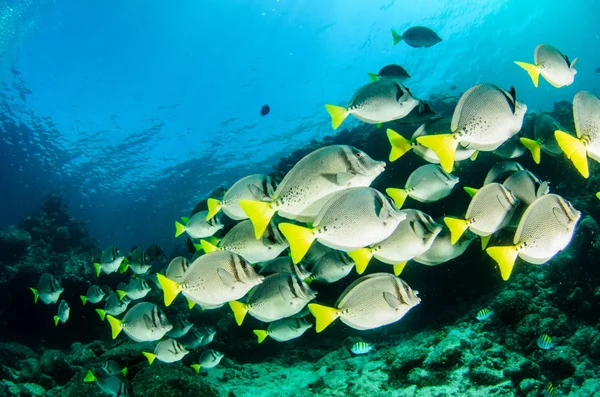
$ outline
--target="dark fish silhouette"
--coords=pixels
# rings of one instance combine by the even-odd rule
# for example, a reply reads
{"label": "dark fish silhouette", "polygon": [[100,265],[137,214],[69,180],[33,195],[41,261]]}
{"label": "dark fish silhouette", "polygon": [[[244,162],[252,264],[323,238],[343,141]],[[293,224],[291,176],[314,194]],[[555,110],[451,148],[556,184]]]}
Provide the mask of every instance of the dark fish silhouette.
{"label": "dark fish silhouette", "polygon": [[442,39],[438,36],[436,32],[426,27],[416,26],[408,29],[401,35],[392,29],[393,45],[395,45],[401,41],[405,41],[409,45],[416,48],[423,47],[430,47],[442,41]]}
{"label": "dark fish silhouette", "polygon": [[265,116],[270,113],[270,109],[269,105],[265,105],[267,104],[263,105],[260,111],[261,116]]}
{"label": "dark fish silhouette", "polygon": [[595,73],[600,73],[600,67],[599,67],[595,69]]}
{"label": "dark fish silhouette", "polygon": [[457,89],[458,88],[454,85],[452,85],[448,88],[452,91],[453,91]]}

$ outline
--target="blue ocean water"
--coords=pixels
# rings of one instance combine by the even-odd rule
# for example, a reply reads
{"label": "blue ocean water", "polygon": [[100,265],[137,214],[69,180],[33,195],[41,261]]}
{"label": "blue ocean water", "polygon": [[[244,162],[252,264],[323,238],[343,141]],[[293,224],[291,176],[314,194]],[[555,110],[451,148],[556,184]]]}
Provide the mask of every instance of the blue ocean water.
{"label": "blue ocean water", "polygon": [[[399,63],[411,73],[410,88],[418,97],[426,99],[433,93],[448,93],[451,85],[461,92],[477,83],[491,81],[503,87],[516,86],[519,97],[533,110],[551,110],[555,101],[569,100],[582,88],[597,92],[599,59],[598,4],[590,0],[568,2],[540,0],[523,1],[345,1],[306,2],[278,0],[252,1],[147,1],[3,0],[1,7],[2,115],[0,225],[12,224],[38,206],[46,192],[58,190],[66,197],[74,215],[86,221],[93,235],[105,246],[115,240],[126,246],[154,241],[170,247],[173,220],[184,214],[217,185],[228,186],[250,171],[268,171],[278,159],[311,140],[332,133],[323,103],[344,103],[365,82],[366,72],[375,72],[384,64]],[[548,85],[535,89],[513,60],[532,60],[533,47],[542,42],[551,43],[573,58],[580,57],[576,83],[557,91]],[[427,49],[391,45],[390,28],[400,31],[417,23],[436,29],[444,43]],[[259,110],[267,102],[272,110],[268,117],[260,117]]]}

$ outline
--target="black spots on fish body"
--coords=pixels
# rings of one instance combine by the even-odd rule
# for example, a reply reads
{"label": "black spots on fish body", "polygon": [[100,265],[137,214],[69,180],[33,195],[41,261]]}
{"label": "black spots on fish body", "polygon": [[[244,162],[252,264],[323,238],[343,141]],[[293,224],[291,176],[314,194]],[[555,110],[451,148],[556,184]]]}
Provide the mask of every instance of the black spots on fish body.
{"label": "black spots on fish body", "polygon": [[261,116],[265,116],[269,114],[270,110],[270,106],[266,104],[261,107],[260,114]]}

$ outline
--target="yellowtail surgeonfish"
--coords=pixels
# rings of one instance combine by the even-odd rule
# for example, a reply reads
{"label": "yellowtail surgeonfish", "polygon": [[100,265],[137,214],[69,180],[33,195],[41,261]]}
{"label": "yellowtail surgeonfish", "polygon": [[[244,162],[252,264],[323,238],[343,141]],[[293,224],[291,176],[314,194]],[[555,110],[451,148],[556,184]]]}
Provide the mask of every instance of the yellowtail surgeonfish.
{"label": "yellowtail surgeonfish", "polygon": [[298,338],[303,335],[306,331],[313,326],[313,325],[303,318],[287,318],[275,321],[269,324],[268,328],[264,330],[257,329],[253,330],[258,339],[258,343],[262,343],[267,337],[269,337],[278,342],[283,342]]}
{"label": "yellowtail surgeonfish", "polygon": [[400,213],[389,200],[377,190],[367,187],[359,187],[345,190],[334,195],[323,208],[310,228],[288,223],[282,223],[278,226],[290,244],[290,250],[294,263],[299,263],[315,240],[331,248],[348,252],[374,244],[383,240],[390,236],[400,221],[405,219],[406,215]]}
{"label": "yellowtail surgeonfish", "polygon": [[182,293],[188,299],[199,304],[205,309],[219,307],[229,301],[240,299],[253,287],[263,282],[263,276],[258,275],[250,264],[237,254],[227,251],[217,251],[200,257],[194,261],[183,275],[179,283],[160,274],[157,275],[158,280],[163,289],[165,306],[169,306],[178,294]]}
{"label": "yellowtail surgeonfish", "polygon": [[37,302],[39,298],[45,304],[49,304],[57,302],[64,289],[59,282],[54,276],[49,273],[44,273],[40,278],[37,288],[30,288],[33,294],[34,298],[34,303],[38,303]]}
{"label": "yellowtail surgeonfish", "polygon": [[410,77],[408,73],[402,66],[395,64],[391,64],[385,66],[379,70],[378,74],[372,73],[368,73],[369,76],[372,82],[379,80],[392,80],[402,83]]}
{"label": "yellowtail surgeonfish", "polygon": [[558,49],[548,44],[539,44],[534,51],[534,64],[516,61],[515,63],[527,71],[535,87],[538,87],[540,73],[552,86],[558,88],[571,85],[577,72],[574,68],[577,58],[572,61],[565,55],[561,53]]}
{"label": "yellowtail surgeonfish", "polygon": [[375,81],[367,84],[360,88],[350,100],[348,107],[338,106],[326,103],[325,107],[331,118],[331,125],[334,130],[338,128],[348,115],[352,114],[357,119],[369,124],[378,124],[402,118],[406,116],[416,107],[420,105],[423,106],[421,101],[413,97],[409,90],[397,81],[389,79]]}
{"label": "yellowtail surgeonfish", "polygon": [[493,151],[520,130],[527,107],[516,99],[515,89],[511,87],[510,92],[492,84],[478,84],[465,92],[459,100],[453,114],[451,125],[451,133],[418,137],[417,142],[435,152],[440,160],[440,164],[447,173],[452,171],[457,149],[459,144],[465,148],[482,151]]}
{"label": "yellowtail surgeonfish", "polygon": [[127,285],[123,290],[116,290],[122,300],[125,296],[132,300],[136,300],[143,299],[151,290],[151,288],[147,281],[143,279],[131,279]]}
{"label": "yellowtail surgeonfish", "polygon": [[304,157],[288,172],[273,195],[271,202],[266,202],[251,200],[241,200],[240,205],[253,223],[256,238],[260,238],[276,212],[283,217],[301,222],[313,222],[321,209],[333,194],[352,187],[369,186],[372,182],[385,168],[385,162],[375,161],[364,152],[353,147],[344,145],[332,145],[315,150]]}
{"label": "yellowtail surgeonfish", "polygon": [[301,279],[307,279],[311,274],[306,269],[302,263],[294,264],[290,256],[284,256],[263,263],[261,268],[259,274],[263,275],[267,275],[277,273],[290,273],[295,275]]}
{"label": "yellowtail surgeonfish", "polygon": [[563,131],[566,129],[553,117],[546,113],[540,113],[535,118],[533,126],[533,139],[524,137],[520,138],[521,143],[530,151],[533,159],[536,164],[539,164],[541,160],[541,151],[553,157],[559,156],[561,154],[561,150],[555,137],[555,131],[558,130]]}
{"label": "yellowtail surgeonfish", "polygon": [[130,397],[129,389],[123,378],[120,376],[112,375],[108,374],[104,374],[98,378],[90,371],[88,371],[84,379],[84,382],[89,383],[95,383],[101,391],[111,396],[118,397]]}
{"label": "yellowtail surgeonfish", "polygon": [[231,229],[227,233],[216,246],[205,240],[201,240],[201,246],[206,253],[213,252],[219,250],[227,250],[235,253],[241,256],[247,261],[252,264],[259,262],[266,261],[276,258],[284,250],[290,245],[280,232],[275,223],[271,221],[259,239],[255,238],[254,227],[251,221],[247,219],[238,223]]}
{"label": "yellowtail surgeonfish", "polygon": [[506,160],[508,161],[502,161],[497,163],[490,169],[486,175],[483,185],[486,185],[493,182],[502,183],[513,173],[524,169],[520,164],[514,161]]}
{"label": "yellowtail surgeonfish", "polygon": [[359,330],[373,329],[399,321],[409,310],[420,303],[421,299],[417,297],[418,292],[413,290],[402,280],[389,273],[374,273],[360,278],[348,286],[338,300],[336,307],[329,307],[317,304],[309,304],[309,308],[316,319],[316,332],[318,333],[322,331],[337,318],[350,327]]}
{"label": "yellowtail surgeonfish", "polygon": [[173,339],[166,339],[159,342],[156,346],[153,352],[141,352],[147,359],[151,366],[155,359],[157,359],[162,362],[169,363],[180,361],[183,357],[189,353],[184,347],[181,343]]}
{"label": "yellowtail surgeonfish", "polygon": [[201,370],[207,370],[214,367],[218,365],[224,356],[223,353],[211,349],[206,351],[205,351],[200,355],[198,364],[192,364],[191,367],[195,372],[200,373]]}
{"label": "yellowtail surgeonfish", "polygon": [[121,298],[122,295],[118,293],[110,293],[105,301],[104,309],[95,309],[103,322],[107,314],[114,316],[118,316],[127,310],[128,306],[132,301],[126,296]]}
{"label": "yellowtail surgeonfish", "polygon": [[261,321],[266,322],[271,322],[294,315],[301,311],[306,305],[310,301],[315,298],[317,293],[308,287],[308,285],[300,278],[290,273],[276,273],[265,278],[262,283],[250,292],[246,303],[235,301],[228,302],[234,314],[237,324],[241,325],[247,313]]}
{"label": "yellowtail surgeonfish", "polygon": [[426,164],[413,171],[407,180],[404,189],[390,188],[386,189],[386,193],[394,200],[395,204],[398,208],[402,207],[407,197],[410,197],[420,202],[429,203],[440,200],[448,196],[452,191],[455,185],[459,182],[459,178],[446,172],[438,164]]}
{"label": "yellowtail surgeonfish", "polygon": [[180,256],[171,260],[167,268],[165,275],[168,279],[178,283],[182,281],[184,273],[188,270],[190,266],[190,262],[184,257]]}
{"label": "yellowtail surgeonfish", "polygon": [[91,285],[88,289],[85,295],[80,295],[80,298],[84,306],[88,302],[94,304],[98,303],[102,301],[106,294],[102,288],[97,285]]}
{"label": "yellowtail surgeonfish", "polygon": [[534,201],[541,196],[547,194],[549,191],[549,183],[546,181],[542,181],[536,176],[528,170],[516,171],[508,177],[502,184],[505,187],[521,202],[519,203],[527,207]]}
{"label": "yellowtail surgeonfish", "polygon": [[555,137],[560,148],[573,163],[575,167],[585,179],[589,177],[589,172],[587,156],[600,163],[600,99],[592,93],[588,91],[580,91],[575,96],[573,102],[573,113],[577,139],[566,132],[559,130],[555,131]]}
{"label": "yellowtail surgeonfish", "polygon": [[421,26],[414,26],[409,28],[401,35],[397,33],[394,29],[391,30],[393,41],[393,45],[395,45],[401,41],[405,42],[412,47],[417,48],[428,48],[442,41],[442,40],[436,32],[429,28]]}
{"label": "yellowtail surgeonfish", "polygon": [[456,243],[452,245],[450,229],[444,224],[442,230],[434,240],[430,248],[424,253],[413,258],[414,261],[421,264],[429,266],[435,266],[449,261],[458,257],[464,253],[472,241],[476,238],[475,234],[469,232],[465,233],[461,239]]}
{"label": "yellowtail surgeonfish", "polygon": [[356,263],[356,267],[358,274],[362,274],[365,270],[372,256],[384,263],[394,265],[394,272],[397,277],[402,272],[407,261],[427,251],[432,245],[434,240],[442,229],[441,225],[436,224],[430,216],[418,210],[404,210],[400,213],[406,215],[406,219],[399,224],[391,235],[384,240],[369,247],[363,248],[348,253]]}
{"label": "yellowtail surgeonfish", "polygon": [[207,201],[208,209],[207,220],[212,218],[221,210],[230,218],[234,220],[241,220],[249,218],[239,204],[240,200],[246,200],[269,201],[276,190],[278,184],[276,179],[268,175],[260,174],[254,174],[245,177],[239,180],[230,187],[221,200],[210,198]]}
{"label": "yellowtail surgeonfish", "polygon": [[96,276],[99,277],[101,272],[107,274],[111,274],[116,272],[119,268],[122,262],[125,258],[118,249],[115,245],[111,245],[102,252],[101,261],[98,263],[93,263],[96,271]]}
{"label": "yellowtail surgeonfish", "polygon": [[168,320],[164,312],[157,306],[148,302],[141,302],[132,307],[124,316],[121,320],[107,314],[107,319],[111,327],[112,333],[112,338],[116,339],[120,332],[124,331],[130,338],[136,342],[143,342],[160,340],[173,327]]}
{"label": "yellowtail surgeonfish", "polygon": [[182,223],[176,221],[175,226],[176,230],[175,237],[179,236],[185,232],[192,238],[205,238],[211,236],[224,227],[218,217],[211,218],[207,222],[208,211],[201,211],[188,218],[182,217]]}
{"label": "yellowtail surgeonfish", "polygon": [[130,255],[126,265],[128,269],[129,268],[137,275],[147,275],[151,268],[151,260],[148,254],[145,249],[137,247]]}
{"label": "yellowtail surgeonfish", "polygon": [[54,316],[54,322],[55,326],[57,326],[59,322],[64,324],[69,319],[70,313],[70,308],[68,304],[65,300],[61,300],[58,307],[57,313],[58,314]]}
{"label": "yellowtail surgeonfish", "polygon": [[174,318],[176,319],[170,321],[173,327],[170,331],[165,334],[166,337],[173,338],[180,338],[186,335],[194,325],[188,318],[188,317],[180,315]]}
{"label": "yellowtail surgeonfish", "polygon": [[[356,265],[354,261],[347,253],[336,250],[332,250],[320,257],[312,268],[310,276],[305,281],[309,283],[316,281],[328,283],[333,283],[342,279],[347,276]],[[312,246],[309,252],[311,252]]]}
{"label": "yellowtail surgeonfish", "polygon": [[582,214],[573,208],[570,202],[555,194],[546,194],[537,199],[527,208],[520,221],[514,237],[512,246],[489,247],[486,251],[498,264],[503,279],[508,280],[513,269],[516,258],[520,257],[527,262],[534,264],[544,264],[568,245],[573,235],[576,226]]}
{"label": "yellowtail surgeonfish", "polygon": [[501,184],[497,183],[491,183],[484,186],[476,192],[472,198],[463,220],[451,217],[445,217],[444,221],[448,227],[451,233],[451,240],[452,244],[457,243],[467,229],[473,233],[481,237],[484,242],[482,246],[485,247],[490,236],[505,226],[509,224],[516,209],[519,204],[519,200],[505,187]]}

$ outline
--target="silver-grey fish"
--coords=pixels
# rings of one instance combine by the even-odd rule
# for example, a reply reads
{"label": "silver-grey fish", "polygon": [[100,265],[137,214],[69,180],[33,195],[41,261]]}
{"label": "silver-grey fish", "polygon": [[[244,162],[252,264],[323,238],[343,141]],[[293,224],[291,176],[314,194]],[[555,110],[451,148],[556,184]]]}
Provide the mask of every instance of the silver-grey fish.
{"label": "silver-grey fish", "polygon": [[60,321],[63,325],[67,321],[68,321],[70,314],[70,308],[67,302],[64,299],[60,301],[57,312],[57,315],[54,316],[54,323],[56,327]]}
{"label": "silver-grey fish", "polygon": [[224,227],[223,225],[218,217],[214,217],[207,221],[208,211],[200,211],[188,219],[186,218],[182,218],[183,224],[176,221],[175,224],[176,229],[175,236],[176,238],[185,232],[192,238],[206,238],[211,236]]}
{"label": "silver-grey fish", "polygon": [[150,271],[151,267],[150,258],[148,254],[145,249],[141,248],[136,248],[131,254],[127,265],[135,274],[140,275],[146,275]]}
{"label": "silver-grey fish", "polygon": [[533,139],[524,137],[520,138],[521,143],[530,151],[535,162],[539,164],[541,160],[541,151],[553,157],[559,156],[562,152],[555,137],[555,130],[564,131],[565,129],[554,117],[546,113],[539,113],[536,117],[533,123]]}
{"label": "silver-grey fish", "polygon": [[114,397],[129,397],[130,395],[127,385],[123,379],[119,376],[104,374],[97,379],[90,370],[88,372],[84,379],[84,382],[94,382],[102,392]]}
{"label": "silver-grey fish", "polygon": [[188,317],[180,315],[175,318],[171,323],[173,327],[170,331],[165,334],[166,337],[173,338],[180,338],[186,335],[194,325],[189,319]]}
{"label": "silver-grey fish", "polygon": [[399,320],[413,307],[419,304],[421,299],[417,297],[418,292],[413,290],[401,279],[387,273],[375,273],[359,278],[347,287],[338,300],[335,307],[329,307],[317,304],[309,304],[309,308],[316,319],[316,332],[318,333],[322,331],[337,318],[352,328],[360,330],[372,329],[393,323]]}
{"label": "silver-grey fish", "polygon": [[428,203],[440,200],[448,196],[452,191],[455,185],[459,182],[459,178],[451,174],[447,173],[438,164],[426,164],[413,171],[407,180],[404,189],[388,188],[386,192],[394,201],[398,208],[402,207],[407,197],[410,197],[420,202]]}
{"label": "silver-grey fish", "polygon": [[218,365],[224,356],[223,354],[217,351],[211,349],[203,352],[200,356],[198,364],[192,364],[191,366],[198,374],[202,370],[206,370],[214,367]]}
{"label": "silver-grey fish", "polygon": [[126,296],[121,299],[120,295],[117,293],[110,293],[105,301],[105,305],[104,309],[96,309],[96,311],[103,321],[107,313],[113,316],[118,316],[126,311],[131,300]]}
{"label": "silver-grey fish", "polygon": [[56,303],[64,290],[57,279],[49,273],[44,273],[40,278],[37,288],[30,288],[34,296],[34,303],[37,303],[38,299],[41,299],[43,303],[47,304]]}
{"label": "silver-grey fish", "polygon": [[189,269],[190,263],[185,257],[180,256],[173,259],[169,264],[165,273],[166,277],[176,282],[182,282],[184,273]]}
{"label": "silver-grey fish", "polygon": [[230,218],[234,220],[241,220],[249,218],[239,204],[240,200],[246,200],[269,201],[276,190],[278,185],[277,180],[268,175],[258,174],[254,174],[243,178],[234,183],[231,187],[225,194],[222,200],[211,198],[207,200],[208,209],[207,220],[213,217],[221,210]]}
{"label": "silver-grey fish", "polygon": [[451,239],[451,234],[447,226],[443,225],[442,231],[438,235],[433,242],[431,247],[424,253],[413,258],[414,261],[421,264],[429,266],[435,266],[449,261],[456,258],[464,253],[472,241],[476,238],[475,234],[468,232],[463,235],[463,238],[453,245]]}
{"label": "silver-grey fish", "polygon": [[298,338],[304,334],[313,325],[303,318],[284,318],[270,323],[266,330],[261,330],[257,329],[253,330],[254,334],[257,335],[258,343],[262,343],[268,336],[279,342],[283,342]]}
{"label": "silver-grey fish", "polygon": [[259,274],[263,275],[267,275],[277,273],[289,273],[293,274],[301,279],[305,279],[310,276],[310,272],[306,270],[302,263],[294,264],[290,256],[285,256],[283,257],[279,257],[264,263],[263,266],[259,272]]}
{"label": "silver-grey fish", "polygon": [[467,229],[478,236],[485,237],[489,236],[508,224],[512,218],[515,210],[519,204],[519,200],[503,185],[498,183],[490,183],[482,187],[472,198],[463,220],[451,217],[445,217],[444,221],[450,230],[451,234],[451,241],[454,245],[460,239]]}
{"label": "silver-grey fish", "polygon": [[200,257],[190,265],[189,269],[184,273],[182,279],[179,283],[159,274],[157,276],[163,289],[165,305],[169,306],[178,294],[182,293],[188,299],[199,304],[205,309],[219,307],[224,303],[241,298],[253,287],[262,282],[263,276],[258,275],[249,263],[237,254],[227,251],[217,251]]}
{"label": "silver-grey fish", "polygon": [[84,306],[87,302],[94,304],[101,302],[103,298],[104,298],[106,294],[102,288],[97,285],[91,285],[88,289],[86,293],[86,295],[80,295],[80,298]]}
{"label": "silver-grey fish", "polygon": [[526,208],[539,197],[548,193],[549,191],[549,183],[545,181],[543,182],[536,176],[528,170],[523,170],[512,173],[503,183],[503,186],[507,188]]}
{"label": "silver-grey fish", "polygon": [[283,217],[303,222],[313,222],[332,194],[352,187],[369,186],[372,182],[385,168],[384,162],[374,160],[362,151],[350,146],[342,145],[332,145],[315,150],[301,159],[286,175],[273,195],[271,202],[266,202],[247,200],[241,200],[240,204],[253,223],[256,239],[261,236],[276,212]]}
{"label": "silver-grey fish", "polygon": [[491,153],[505,159],[512,159],[517,158],[521,156],[525,153],[526,148],[522,145],[521,141],[521,137],[519,134],[515,134],[508,139],[504,142],[496,149]]}
{"label": "silver-grey fish", "polygon": [[451,134],[442,134],[418,137],[417,142],[435,152],[440,160],[440,164],[447,173],[452,171],[457,148],[459,144],[468,149],[483,151],[493,151],[521,129],[524,116],[527,106],[516,100],[516,93],[513,87],[509,92],[492,84],[479,84],[467,90],[461,97],[454,112],[451,124]]}
{"label": "silver-grey fish", "polygon": [[331,117],[332,127],[335,130],[340,126],[347,116],[351,114],[357,119],[370,124],[376,124],[390,121],[400,119],[408,115],[415,107],[419,106],[421,102],[413,97],[409,90],[397,81],[392,79],[385,79],[371,82],[358,89],[351,99],[349,103],[348,107],[344,107],[330,104],[326,104],[325,107]]}
{"label": "silver-grey fish", "polygon": [[116,361],[112,360],[106,360],[101,367],[101,368],[106,374],[110,375],[121,376],[119,375],[126,376],[127,372],[127,368],[126,367],[122,368]]}
{"label": "silver-grey fish", "polygon": [[114,245],[110,245],[102,252],[101,261],[98,263],[94,263],[96,274],[99,278],[100,273],[110,274],[116,272],[119,268],[122,262],[125,257],[121,253],[118,248]]}
{"label": "silver-grey fish", "polygon": [[484,181],[483,186],[493,182],[501,183],[505,181],[511,174],[515,172],[524,170],[524,168],[518,163],[514,161],[503,161],[495,164],[488,172]]}
{"label": "silver-grey fish", "polygon": [[532,264],[544,264],[568,245],[573,235],[576,226],[581,216],[581,212],[574,209],[571,203],[560,196],[555,194],[547,194],[536,199],[527,209],[523,215],[515,233],[512,246],[489,247],[486,251],[498,264],[503,279],[507,280],[510,276],[515,262],[518,257]]}
{"label": "silver-grey fish", "polygon": [[157,359],[162,362],[169,363],[180,361],[183,357],[189,353],[180,342],[170,338],[161,341],[157,344],[153,352],[142,352],[145,357],[147,358],[150,365]]}
{"label": "silver-grey fish", "polygon": [[307,282],[318,281],[328,283],[333,283],[340,280],[348,275],[355,266],[355,262],[347,253],[336,250],[332,250],[323,255],[322,255],[313,268],[311,274],[307,280]]}
{"label": "silver-grey fish", "polygon": [[123,291],[116,291],[122,296],[126,296],[132,300],[137,300],[145,298],[151,290],[151,288],[145,279],[131,279]]}
{"label": "silver-grey fish", "polygon": [[201,245],[205,252],[208,253],[218,250],[227,250],[235,253],[241,256],[247,261],[252,264],[273,259],[289,246],[288,242],[281,234],[274,222],[270,222],[265,231],[259,239],[255,238],[254,227],[251,221],[247,219],[240,222],[233,227],[223,238],[219,243],[217,247],[205,240],[201,240]]}
{"label": "silver-grey fish", "polygon": [[184,336],[181,339],[182,344],[188,349],[194,349],[198,347],[205,346],[212,342],[216,334],[216,330],[211,327],[194,327]]}
{"label": "silver-grey fish", "polygon": [[442,40],[436,32],[429,28],[421,26],[415,26],[409,28],[401,35],[392,29],[393,46],[401,41],[405,42],[412,47],[417,48],[425,48],[430,47],[442,41]]}
{"label": "silver-grey fish", "polygon": [[406,216],[400,213],[386,197],[376,190],[368,187],[359,187],[345,190],[335,195],[323,208],[310,228],[283,222],[278,226],[290,244],[291,255],[294,263],[300,262],[308,250],[313,241],[317,240],[322,244],[332,248],[344,251],[352,251],[381,241],[388,237]]}
{"label": "silver-grey fish", "polygon": [[162,310],[157,306],[148,302],[141,302],[132,307],[124,316],[122,321],[110,315],[106,315],[111,326],[113,339],[115,339],[122,330],[133,340],[137,342],[155,341],[160,339],[173,327]]}
{"label": "silver-grey fish", "polygon": [[552,46],[548,44],[539,44],[534,51],[534,64],[530,64],[516,61],[515,63],[527,71],[532,80],[535,87],[538,87],[540,73],[552,86],[558,88],[571,85],[577,72],[574,68],[577,58],[571,62],[568,57]]}
{"label": "silver-grey fish", "polygon": [[276,273],[265,278],[263,283],[250,292],[246,303],[235,301],[228,302],[234,314],[237,324],[241,325],[247,313],[261,321],[270,322],[294,315],[303,309],[309,301],[315,298],[317,293],[311,289],[303,280],[290,273]]}
{"label": "silver-grey fish", "polygon": [[399,224],[391,235],[384,240],[369,247],[363,248],[349,253],[356,263],[357,273],[362,275],[372,257],[374,257],[384,263],[394,265],[394,272],[397,277],[401,273],[407,261],[427,251],[432,246],[433,242],[442,229],[441,225],[437,224],[429,215],[417,210],[404,210],[400,212],[406,215],[406,219]]}
{"label": "silver-grey fish", "polygon": [[391,64],[385,66],[379,70],[378,74],[372,73],[368,73],[369,76],[372,82],[374,81],[387,79],[397,81],[398,83],[402,83],[406,80],[410,78],[409,74],[402,66],[395,64]]}

